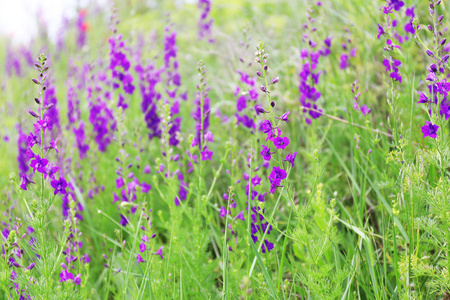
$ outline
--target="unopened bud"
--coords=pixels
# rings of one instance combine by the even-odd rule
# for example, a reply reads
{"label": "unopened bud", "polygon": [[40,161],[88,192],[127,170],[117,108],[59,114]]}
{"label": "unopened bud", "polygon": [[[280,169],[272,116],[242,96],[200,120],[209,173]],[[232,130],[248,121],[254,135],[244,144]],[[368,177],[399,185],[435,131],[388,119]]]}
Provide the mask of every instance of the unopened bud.
{"label": "unopened bud", "polygon": [[30,115],[36,118],[38,118],[38,116],[34,111],[30,110],[28,111]]}
{"label": "unopened bud", "polygon": [[34,83],[39,85],[40,83],[38,80],[33,78],[32,80]]}

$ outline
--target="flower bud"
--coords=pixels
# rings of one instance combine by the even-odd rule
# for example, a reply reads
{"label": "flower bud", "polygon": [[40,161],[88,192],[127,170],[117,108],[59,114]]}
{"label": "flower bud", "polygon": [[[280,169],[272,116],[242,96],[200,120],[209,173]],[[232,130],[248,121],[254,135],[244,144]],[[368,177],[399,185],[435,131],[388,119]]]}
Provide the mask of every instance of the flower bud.
{"label": "flower bud", "polygon": [[28,111],[30,115],[36,118],[38,118],[38,116],[34,111],[30,110]]}
{"label": "flower bud", "polygon": [[267,91],[265,86],[263,85],[261,85],[260,89],[262,90],[260,91],[266,92]]}
{"label": "flower bud", "polygon": [[430,66],[430,70],[435,73],[437,72],[437,66],[435,64],[431,64]]}
{"label": "flower bud", "polygon": [[429,31],[433,31],[433,27],[431,25],[427,25],[427,27]]}
{"label": "flower bud", "polygon": [[256,73],[258,77],[261,77],[262,75],[263,74],[259,71],[256,72]]}
{"label": "flower bud", "polygon": [[264,65],[264,70],[267,71],[268,70],[268,66],[266,65]]}
{"label": "flower bud", "polygon": [[446,42],[446,38],[443,38],[440,43],[442,45],[444,45]]}
{"label": "flower bud", "polygon": [[47,110],[51,109],[54,105],[54,103],[52,103],[48,104],[45,108],[44,106],[44,109]]}
{"label": "flower bud", "polygon": [[34,98],[34,102],[35,100],[36,104],[40,104],[41,103],[39,99],[38,98]]}
{"label": "flower bud", "polygon": [[442,14],[441,16],[439,16],[437,21],[438,21],[439,24],[443,19],[444,17]]}
{"label": "flower bud", "polygon": [[434,55],[432,51],[428,50],[426,50],[426,54],[431,57],[434,57]]}
{"label": "flower bud", "polygon": [[442,62],[446,63],[450,56],[448,55],[450,54],[447,54],[443,56],[441,60]]}
{"label": "flower bud", "polygon": [[32,80],[35,84],[39,85],[40,83],[38,80],[33,78]]}
{"label": "flower bud", "polygon": [[270,104],[272,108],[275,107],[275,102],[273,101],[272,100]]}
{"label": "flower bud", "polygon": [[262,107],[257,105],[256,107],[255,105],[255,109],[257,113],[267,113],[267,111],[265,111]]}
{"label": "flower bud", "polygon": [[441,4],[441,0],[438,0],[435,4],[435,6],[439,6]]}
{"label": "flower bud", "polygon": [[279,79],[279,77],[274,77],[271,82],[271,84],[275,84],[278,83]]}

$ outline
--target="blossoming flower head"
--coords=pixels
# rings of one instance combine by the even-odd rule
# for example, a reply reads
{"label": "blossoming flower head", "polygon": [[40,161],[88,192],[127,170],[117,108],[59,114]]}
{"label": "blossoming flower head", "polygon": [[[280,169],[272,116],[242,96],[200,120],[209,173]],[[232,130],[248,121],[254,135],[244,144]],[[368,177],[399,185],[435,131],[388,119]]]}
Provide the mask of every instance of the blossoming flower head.
{"label": "blossoming flower head", "polygon": [[421,127],[421,130],[423,134],[423,138],[427,137],[428,136],[432,138],[437,138],[437,132],[439,128],[439,126],[437,125],[433,125],[432,122],[428,121],[427,120],[425,125]]}
{"label": "blossoming flower head", "polygon": [[270,152],[270,147],[268,147],[264,145],[262,145],[263,149],[260,154],[262,155],[265,161],[270,161],[271,159],[271,154],[274,154]]}
{"label": "blossoming flower head", "polygon": [[35,155],[33,160],[31,161],[30,165],[33,169],[34,174],[35,173],[37,169],[37,171],[43,174],[45,173],[45,168],[48,163],[48,160],[44,158],[41,158],[39,155]]}
{"label": "blossoming flower head", "polygon": [[21,183],[20,188],[21,186],[22,190],[27,190],[27,186],[30,182],[31,183],[35,184],[35,182],[31,181],[27,176],[26,174],[21,174]]}
{"label": "blossoming flower head", "polygon": [[163,254],[162,249],[163,251],[164,246],[162,246],[154,253],[152,254],[155,255],[160,255],[160,258],[163,259]]}
{"label": "blossoming flower head", "polygon": [[290,111],[289,111],[285,113],[280,117],[276,117],[276,119],[278,119],[287,123],[289,123],[289,121],[288,117],[290,113]]}
{"label": "blossoming flower head", "polygon": [[287,137],[275,137],[272,141],[277,149],[282,149],[284,150],[289,144],[289,138]]}
{"label": "blossoming flower head", "polygon": [[294,163],[297,153],[297,151],[292,154],[290,154],[286,155],[285,160],[286,161],[290,163],[292,167],[294,167]]}
{"label": "blossoming flower head", "polygon": [[59,180],[52,180],[51,185],[55,190],[54,192],[54,196],[55,195],[59,194],[57,193],[66,194],[66,190],[67,184],[66,180],[62,177],[61,176]]}

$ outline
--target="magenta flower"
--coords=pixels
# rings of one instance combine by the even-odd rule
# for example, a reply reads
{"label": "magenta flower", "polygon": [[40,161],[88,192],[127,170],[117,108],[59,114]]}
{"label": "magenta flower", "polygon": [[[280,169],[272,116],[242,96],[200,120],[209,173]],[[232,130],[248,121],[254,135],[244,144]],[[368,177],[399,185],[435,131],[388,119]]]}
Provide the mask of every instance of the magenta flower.
{"label": "magenta flower", "polygon": [[118,177],[116,180],[116,189],[119,189],[123,187],[124,183],[124,181],[122,177]]}
{"label": "magenta flower", "polygon": [[294,166],[294,161],[296,157],[297,153],[297,152],[292,153],[294,154],[289,154],[285,157],[285,161],[289,162],[293,168]]}
{"label": "magenta flower", "polygon": [[75,285],[76,285],[80,286],[81,282],[81,274],[78,274],[74,279],[73,281]]}
{"label": "magenta flower", "polygon": [[243,221],[245,221],[244,215],[244,211],[239,212],[237,215],[236,215],[234,219],[239,219]]}
{"label": "magenta flower", "polygon": [[53,166],[53,165],[51,162],[49,165],[48,163],[46,170],[47,168],[47,172],[45,174],[44,172],[44,177],[46,180],[47,176],[51,179],[54,179],[54,177],[57,172],[59,168],[57,166]]}
{"label": "magenta flower", "polygon": [[40,145],[39,144],[39,142],[38,137],[31,132],[30,132],[27,138],[27,144],[29,148],[31,148],[36,144]]}
{"label": "magenta flower", "polygon": [[361,108],[361,113],[365,116],[371,112],[371,108],[370,110],[367,105],[363,105]]}
{"label": "magenta flower", "polygon": [[285,149],[285,147],[289,145],[289,138],[287,137],[277,137],[272,140],[274,144],[277,149]]}
{"label": "magenta flower", "polygon": [[271,154],[274,154],[270,152],[270,147],[264,146],[266,145],[262,145],[263,149],[260,153],[263,157],[265,161],[270,161],[271,157]]}
{"label": "magenta flower", "polygon": [[72,282],[74,278],[72,273],[68,272],[65,268],[60,274],[60,282],[65,282],[69,280],[72,280]]}
{"label": "magenta flower", "polygon": [[281,180],[285,179],[287,176],[287,174],[285,170],[279,167],[273,167],[272,171],[268,177],[271,184],[271,187],[269,193],[272,194],[275,192],[276,188],[280,186]]}
{"label": "magenta flower", "polygon": [[378,32],[377,39],[379,39],[381,35],[385,34],[385,32],[383,28],[379,23],[378,26]]}
{"label": "magenta flower", "polygon": [[160,255],[161,259],[163,259],[163,255],[162,251],[164,247],[165,246],[161,246],[155,253],[152,254],[155,255]]}
{"label": "magenta flower", "polygon": [[432,138],[437,138],[437,133],[439,126],[437,125],[433,125],[431,122],[427,121],[426,120],[426,124],[423,126],[421,128],[422,133],[424,134],[423,137],[424,138],[428,136]]}
{"label": "magenta flower", "polygon": [[274,247],[273,243],[271,243],[266,239],[264,242],[264,243],[261,248],[262,248],[262,253],[270,252]]}
{"label": "magenta flower", "polygon": [[33,160],[31,161],[30,165],[33,169],[34,174],[35,173],[37,169],[37,171],[43,174],[45,173],[45,168],[48,163],[48,160],[44,158],[41,158],[39,155],[35,155]]}
{"label": "magenta flower", "polygon": [[28,179],[29,178],[25,175],[27,174],[21,174],[21,183],[20,188],[21,186],[22,190],[27,190],[27,186],[30,182],[31,183],[35,184],[36,183]]}
{"label": "magenta flower", "polygon": [[120,215],[120,224],[125,227],[129,222],[127,218],[121,214]]}
{"label": "magenta flower", "polygon": [[288,117],[290,113],[290,111],[289,111],[285,113],[280,117],[275,117],[275,118],[285,122],[288,123],[289,123]]}
{"label": "magenta flower", "polygon": [[144,261],[140,254],[137,254],[137,263],[138,263],[147,262],[145,261]]}
{"label": "magenta flower", "polygon": [[45,134],[45,130],[50,127],[50,120],[48,116],[47,115],[44,119],[36,121],[38,122],[34,124],[35,129],[35,133],[39,133],[41,130],[42,129],[44,134]]}
{"label": "magenta flower", "polygon": [[57,193],[66,194],[66,190],[67,184],[66,180],[62,177],[61,176],[59,180],[52,180],[51,185],[55,190],[54,192],[54,196],[55,195],[59,194]]}
{"label": "magenta flower", "polygon": [[58,153],[59,153],[57,146],[57,142],[59,138],[55,138],[57,139],[55,140],[52,139],[50,143],[50,148],[55,150],[57,154]]}
{"label": "magenta flower", "polygon": [[148,248],[146,248],[146,244],[145,243],[141,243],[139,246],[141,254],[143,252]]}
{"label": "magenta flower", "polygon": [[206,146],[203,151],[200,152],[201,154],[202,161],[208,160],[212,161],[211,160],[213,153],[214,152],[210,151]]}
{"label": "magenta flower", "polygon": [[419,91],[417,91],[420,96],[420,98],[418,102],[417,101],[418,105],[420,103],[426,103],[430,102],[430,100],[423,92]]}
{"label": "magenta flower", "polygon": [[227,209],[225,207],[221,206],[220,213],[220,217],[225,217],[227,213],[230,214],[231,214],[231,211],[228,210],[227,212]]}

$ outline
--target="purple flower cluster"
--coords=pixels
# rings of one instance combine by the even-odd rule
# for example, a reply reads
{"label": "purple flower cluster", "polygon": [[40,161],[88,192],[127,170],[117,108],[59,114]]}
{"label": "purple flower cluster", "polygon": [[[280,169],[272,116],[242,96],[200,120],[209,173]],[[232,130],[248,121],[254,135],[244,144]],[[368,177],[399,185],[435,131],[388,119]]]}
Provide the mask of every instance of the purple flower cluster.
{"label": "purple flower cluster", "polygon": [[[112,110],[108,107],[106,102],[99,97],[98,96],[96,103],[92,102],[93,101],[89,102],[90,109],[89,120],[92,125],[95,138],[94,139],[98,146],[99,151],[105,152],[113,137],[113,132],[116,130],[117,126],[116,122],[114,118]],[[80,131],[80,135],[84,132]]]}
{"label": "purple flower cluster", "polygon": [[[262,78],[267,85],[262,85],[260,89],[264,92],[270,104],[270,111],[266,111],[263,107],[258,107],[261,114],[270,114],[272,120],[266,119],[260,124],[260,129],[266,136],[266,140],[267,144],[263,145],[260,153],[264,161],[263,167],[268,168],[271,161],[275,161],[280,166],[273,166],[268,178],[270,185],[269,194],[273,194],[278,187],[282,187],[282,182],[288,177],[285,168],[293,167],[297,152],[287,154],[284,160],[287,162],[285,167],[281,159],[281,154],[289,144],[289,138],[281,135],[280,125],[284,123],[289,123],[289,111],[278,117],[274,117],[274,111],[275,103],[271,98],[270,87],[278,83],[278,76],[269,81],[267,79],[267,74],[269,70],[267,63],[268,54],[265,53],[265,47],[263,43],[260,43],[257,48],[255,61],[261,66],[262,72],[257,73],[258,77]],[[271,232],[272,228],[269,222],[263,222],[265,210],[261,205],[251,205],[251,201],[257,201],[264,202],[267,191],[258,192],[256,187],[261,186],[261,177],[257,175],[251,176],[244,172],[244,178],[246,181],[246,194],[249,199],[246,210],[251,219],[250,233],[254,244],[258,241],[257,233],[260,232],[264,240],[261,244],[262,253],[270,252],[275,246],[264,237]],[[247,155],[247,166],[251,168],[251,161],[254,156],[253,152]],[[251,172],[257,172],[261,167],[257,167]],[[228,213],[221,210],[223,216]],[[278,120],[276,125],[274,120]],[[274,157],[278,155],[278,160]]]}
{"label": "purple flower cluster", "polygon": [[146,124],[147,129],[149,130],[148,137],[150,139],[161,136],[161,132],[160,125],[161,120],[158,115],[157,108],[157,101],[159,101],[162,95],[157,91],[156,87],[159,82],[161,82],[161,70],[156,68],[151,64],[150,64],[144,68],[140,65],[138,65],[134,68],[139,75],[139,86],[142,98],[141,109],[144,115],[144,119]]}
{"label": "purple flower cluster", "polygon": [[356,47],[350,47],[346,44],[351,44],[352,41],[350,37],[350,32],[347,27],[345,30],[348,34],[349,36],[347,39],[346,43],[342,43],[341,45],[343,49],[345,52],[342,53],[340,57],[340,69],[346,69],[351,66],[350,65],[349,60],[350,56],[352,57],[356,57],[356,51],[357,51]]}
{"label": "purple flower cluster", "polygon": [[181,84],[181,76],[178,71],[177,51],[176,40],[176,31],[171,31],[170,26],[165,27],[164,44],[164,69],[166,77],[165,84],[165,88],[167,96],[166,103],[170,104],[170,115],[171,119],[168,125],[169,127],[169,146],[176,146],[180,143],[177,136],[180,131],[181,121],[181,117],[174,117],[179,114],[180,103],[180,99],[186,100],[186,92],[178,97],[177,96],[177,92]]}
{"label": "purple flower cluster", "polygon": [[[3,214],[7,218],[8,222],[3,221],[0,223],[3,228],[0,233],[1,255],[8,267],[6,271],[8,275],[10,269],[10,276],[11,284],[10,289],[16,293],[18,297],[17,299],[31,299],[31,296],[27,294],[25,289],[20,288],[19,284],[16,280],[19,275],[20,270],[27,272],[35,267],[35,263],[31,258],[28,267],[26,263],[26,255],[24,249],[19,245],[26,244],[25,240],[27,236],[31,236],[34,231],[31,227],[24,229],[20,219],[14,216],[14,208],[17,203],[9,203],[8,198],[10,197],[3,197],[2,204],[5,208]],[[12,295],[10,295],[11,298],[16,298]],[[40,257],[36,253],[38,260]],[[34,239],[32,236],[30,242]],[[12,221],[14,218],[16,221]]]}
{"label": "purple flower cluster", "polygon": [[359,98],[361,94],[362,93],[358,92],[359,88],[358,82],[356,81],[352,83],[351,87],[351,91],[354,96],[353,95],[354,100],[353,105],[353,109],[356,110],[360,111],[364,117],[371,113],[371,109],[365,104],[361,106],[360,107]]}
{"label": "purple flower cluster", "polygon": [[[70,233],[68,238],[64,249],[62,253],[65,257],[64,262],[61,263],[60,282],[64,282],[71,281],[76,285],[80,286],[81,282],[81,273],[78,273],[75,277],[74,274],[77,270],[80,271],[80,266],[81,264],[85,265],[90,263],[90,258],[88,254],[85,254],[79,257],[81,249],[83,245],[82,241],[77,241],[77,237],[82,235],[76,226],[76,224],[66,222],[65,225]],[[78,223],[78,221],[73,215],[74,210],[71,210],[71,218],[72,222]],[[79,264],[77,269],[76,264]]]}
{"label": "purple flower cluster", "polygon": [[19,171],[21,174],[25,174],[28,172],[29,168],[27,161],[28,161],[27,157],[28,145],[28,138],[26,134],[22,131],[22,128],[21,124],[17,124],[18,136],[17,144],[18,150],[18,154],[17,159]]}
{"label": "purple flower cluster", "polygon": [[[245,88],[242,89],[242,93],[238,85],[233,96],[238,97],[236,101],[236,107],[237,111],[235,114],[237,121],[237,125],[241,124],[245,127],[250,129],[252,133],[256,128],[255,122],[253,118],[255,114],[261,113],[256,109],[261,105],[257,104],[258,98],[258,90],[256,84],[256,77],[251,78],[246,72],[237,69],[237,72],[240,76],[240,81],[244,84]],[[244,113],[247,109],[250,113],[248,114]]]}
{"label": "purple flower cluster", "polygon": [[[442,34],[439,27],[443,26],[442,25],[443,16],[437,17],[437,6],[441,4],[441,0],[434,3],[430,3],[429,8],[429,14],[438,22],[434,22],[435,27],[428,25],[428,29],[433,33],[435,44],[431,45],[425,52],[431,62],[429,66],[426,81],[430,96],[428,97],[423,91],[418,91],[420,97],[417,103],[426,105],[431,121],[426,121],[425,125],[421,127],[423,138],[427,137],[436,138],[439,127],[440,126],[432,123],[437,120],[439,125],[439,117],[445,117],[445,120],[448,120],[450,116],[450,102],[447,98],[448,94],[450,91],[450,83],[446,80],[450,77],[445,74],[445,67],[447,64],[450,56],[442,53],[446,51],[443,46],[446,44],[446,38],[441,38]],[[410,12],[411,17],[414,17],[414,11]],[[417,30],[421,29],[417,24]]]}
{"label": "purple flower cluster", "polygon": [[200,18],[198,22],[198,33],[199,39],[202,39],[207,38],[209,43],[213,43],[214,39],[212,37],[212,28],[213,22],[214,22],[212,18],[210,18],[211,5],[211,1],[209,0],[199,0],[198,3],[198,7],[201,9]]}
{"label": "purple flower cluster", "polygon": [[[198,62],[198,69],[200,76],[200,82],[197,86],[197,95],[194,101],[195,108],[191,115],[196,122],[196,134],[191,144],[191,148],[196,146],[199,148],[202,160],[211,160],[213,152],[208,149],[207,143],[213,141],[212,133],[208,130],[209,126],[210,104],[210,100],[208,96],[209,88],[205,79],[206,68],[203,61]],[[195,163],[195,158],[192,157],[192,158]]]}
{"label": "purple flower cluster", "polygon": [[[110,50],[110,61],[109,68],[112,73],[113,84],[112,82],[113,89],[117,89],[121,86],[125,94],[132,95],[134,91],[135,87],[133,84],[133,77],[130,72],[130,63],[126,55],[125,43],[123,40],[122,34],[115,35],[111,36],[109,40]],[[122,108],[124,110],[128,108],[128,105],[125,101],[125,97],[119,92],[119,98],[117,106]]]}
{"label": "purple flower cluster", "polygon": [[[125,160],[129,158],[129,154],[123,149],[118,152],[120,152],[122,158],[116,157],[116,161],[120,164],[116,170],[116,173],[118,176],[116,180],[116,188],[118,192],[113,192],[113,203],[118,202],[117,208],[121,211],[134,215],[138,207],[138,206],[135,202],[137,198],[138,192],[144,193],[148,193],[151,189],[151,185],[143,181],[141,183],[139,180],[131,170],[133,166],[132,162],[126,164]],[[120,216],[120,224],[125,227],[129,222],[127,217],[122,213]]]}
{"label": "purple flower cluster", "polygon": [[[386,21],[385,28],[378,23],[378,33],[377,38],[379,39],[381,36],[386,34],[387,32],[391,32],[392,38],[387,39],[387,47],[390,48],[394,47],[399,48],[401,47],[393,44],[394,39],[400,44],[402,44],[410,39],[409,34],[415,35],[417,28],[413,25],[413,21],[415,16],[414,10],[414,6],[409,7],[409,8],[405,6],[403,1],[393,1],[387,1],[387,6],[381,6],[380,9],[386,16]],[[399,30],[397,30],[399,22],[398,20],[391,17],[393,15],[400,17],[398,13],[403,7],[405,8],[404,12],[406,19],[403,29],[408,34],[404,35],[400,34]]]}
{"label": "purple flower cluster", "polygon": [[[146,205],[145,203],[142,209],[142,216],[147,222],[146,224],[141,226],[140,228],[144,233],[141,238],[141,242],[139,245],[139,252],[141,253],[137,253],[136,257],[136,261],[137,263],[141,263],[146,262],[142,256],[147,251],[151,251],[152,247],[152,240],[156,237],[156,233],[150,234],[152,225],[149,215],[152,211],[152,209],[149,209],[147,213],[146,211]],[[164,246],[162,246],[156,250],[152,255],[156,255],[160,256],[161,260],[163,259],[163,250]]]}
{"label": "purple flower cluster", "polygon": [[58,101],[56,97],[55,90],[55,85],[52,83],[48,85],[46,91],[44,92],[43,103],[45,107],[52,107],[52,109],[48,110],[44,113],[44,118],[47,117],[52,121],[49,123],[48,130],[50,130],[54,138],[61,135],[61,127],[60,122],[58,104],[57,106]]}
{"label": "purple flower cluster", "polygon": [[315,19],[309,15],[314,11],[310,9],[307,14],[307,22],[302,26],[307,32],[302,36],[302,41],[306,43],[308,47],[301,50],[301,55],[302,65],[299,74],[299,87],[300,97],[299,99],[302,105],[304,114],[306,113],[310,116],[305,116],[305,121],[307,125],[311,124],[312,120],[319,118],[322,114],[322,110],[317,107],[317,100],[321,97],[321,93],[316,88],[319,82],[320,75],[325,71],[318,71],[317,69],[320,57],[327,57],[331,52],[331,38],[329,37],[324,40],[324,44],[320,49],[314,50],[319,45],[312,39],[311,35],[317,30],[314,26]]}
{"label": "purple flower cluster", "polygon": [[[57,141],[57,137],[46,142],[46,138],[53,125],[53,119],[50,118],[56,116],[48,111],[54,109],[54,103],[45,104],[42,98],[42,92],[41,94],[41,99],[36,98],[34,99],[40,112],[40,115],[31,110],[29,112],[31,116],[37,119],[34,125],[34,131],[30,132],[27,138],[27,161],[30,161],[30,166],[35,174],[37,172],[42,174],[43,178],[49,180],[54,190],[54,194],[65,194],[67,185],[65,179],[61,177],[58,180],[55,176],[59,169],[51,164],[46,157],[53,148],[58,154]],[[47,79],[47,73],[48,67],[45,66],[47,59],[45,56],[41,55],[38,60],[36,67],[39,72],[39,76],[40,80],[34,79],[32,81],[39,86],[44,93],[48,88],[43,84]],[[23,174],[22,175],[21,189],[27,190],[27,185],[34,182],[28,179],[27,175]],[[36,154],[33,150],[35,145],[40,153]],[[48,143],[48,147],[44,145]]]}

